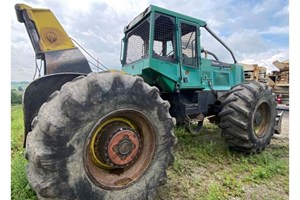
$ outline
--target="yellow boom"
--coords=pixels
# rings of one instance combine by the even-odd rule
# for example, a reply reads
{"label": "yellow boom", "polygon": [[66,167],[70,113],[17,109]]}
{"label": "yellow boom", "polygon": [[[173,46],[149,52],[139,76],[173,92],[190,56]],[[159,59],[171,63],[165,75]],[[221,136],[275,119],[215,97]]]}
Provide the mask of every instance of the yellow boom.
{"label": "yellow boom", "polygon": [[50,9],[33,8],[24,4],[16,4],[15,7],[17,18],[19,22],[24,23],[29,36],[36,54],[36,58],[44,60],[45,75],[49,74],[67,72],[74,72],[87,73],[92,72],[86,58],[74,44],[57,19]]}

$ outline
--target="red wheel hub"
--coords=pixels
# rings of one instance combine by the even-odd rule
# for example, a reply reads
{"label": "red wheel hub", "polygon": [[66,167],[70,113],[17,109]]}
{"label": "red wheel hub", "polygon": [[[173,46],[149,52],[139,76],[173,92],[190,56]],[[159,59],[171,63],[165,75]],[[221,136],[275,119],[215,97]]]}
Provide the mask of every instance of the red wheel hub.
{"label": "red wheel hub", "polygon": [[109,141],[107,147],[107,157],[111,163],[112,161],[113,165],[115,165],[119,167],[123,166],[127,166],[133,161],[134,161],[138,154],[140,147],[140,143],[138,134],[137,134],[132,130],[128,129],[122,130],[122,129],[113,135],[113,136]]}
{"label": "red wheel hub", "polygon": [[[127,187],[137,181],[144,173],[148,168],[153,158],[156,147],[156,139],[155,131],[149,118],[139,111],[130,109],[126,109],[112,112],[104,118],[100,119],[91,131],[90,133],[91,137],[86,144],[85,151],[85,168],[90,179],[98,186],[108,189],[119,189]],[[144,141],[147,141],[146,145]]]}

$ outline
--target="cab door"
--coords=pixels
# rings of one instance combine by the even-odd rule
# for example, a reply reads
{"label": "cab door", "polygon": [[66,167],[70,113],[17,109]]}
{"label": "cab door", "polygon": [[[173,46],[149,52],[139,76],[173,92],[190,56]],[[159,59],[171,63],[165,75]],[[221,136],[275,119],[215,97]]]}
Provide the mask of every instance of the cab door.
{"label": "cab door", "polygon": [[184,20],[179,20],[179,50],[181,70],[181,77],[182,75],[181,83],[180,85],[181,89],[195,89],[200,88],[200,72],[199,68],[200,62],[200,57],[198,56],[200,48],[199,47],[199,36],[200,34],[198,25]]}

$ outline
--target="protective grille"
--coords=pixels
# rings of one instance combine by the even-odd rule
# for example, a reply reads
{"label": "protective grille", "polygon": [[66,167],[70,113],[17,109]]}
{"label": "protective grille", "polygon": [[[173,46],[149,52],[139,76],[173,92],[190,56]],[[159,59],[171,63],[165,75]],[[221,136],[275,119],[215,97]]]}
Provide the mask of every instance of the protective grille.
{"label": "protective grille", "polygon": [[126,59],[126,64],[129,64],[134,62],[142,58],[148,57],[149,41],[149,32],[150,26],[149,21],[149,17],[128,34],[127,46]]}
{"label": "protective grille", "polygon": [[183,23],[181,25],[181,40],[182,48],[183,64],[186,65],[190,66],[197,67],[197,48],[196,43],[197,45],[196,38],[197,30],[196,26],[191,25]]}
{"label": "protective grille", "polygon": [[153,57],[159,59],[171,61],[175,61],[175,55],[174,57],[175,47],[175,18],[157,13],[155,15],[154,40],[153,47]]}

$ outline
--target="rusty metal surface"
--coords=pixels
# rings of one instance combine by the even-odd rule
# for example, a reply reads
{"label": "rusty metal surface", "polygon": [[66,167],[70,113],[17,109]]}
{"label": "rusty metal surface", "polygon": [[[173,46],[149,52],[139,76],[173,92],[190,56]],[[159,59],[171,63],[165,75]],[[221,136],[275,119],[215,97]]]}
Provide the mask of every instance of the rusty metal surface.
{"label": "rusty metal surface", "polygon": [[[147,170],[153,158],[156,147],[156,139],[154,127],[152,125],[150,119],[149,119],[139,111],[131,109],[121,109],[113,112],[107,116],[99,120],[99,121],[95,126],[94,130],[91,131],[91,139],[93,134],[98,134],[94,132],[94,131],[105,122],[115,118],[126,118],[134,125],[135,129],[134,131],[130,131],[126,130],[125,132],[121,131],[109,140],[110,152],[114,152],[113,148],[121,142],[124,141],[122,136],[128,135],[133,144],[141,146],[137,148],[138,152],[133,151],[128,155],[133,157],[135,153],[136,154],[134,162],[131,162],[131,158],[129,158],[124,162],[130,162],[129,166],[124,166],[121,168],[117,167],[110,169],[106,169],[96,164],[93,159],[90,146],[92,139],[88,140],[86,144],[85,151],[85,168],[90,178],[94,183],[100,187],[107,189],[119,189],[127,187],[135,183]],[[142,140],[138,141],[133,137],[138,133],[141,139]],[[117,162],[120,161],[111,155],[108,157]],[[97,141],[99,142],[103,144],[103,141]],[[124,124],[120,123],[123,128]],[[103,150],[106,147],[102,146]],[[117,123],[114,120],[113,123]],[[116,147],[120,149],[120,147]]]}
{"label": "rusty metal surface", "polygon": [[121,166],[127,165],[135,159],[138,153],[140,146],[139,135],[134,132],[130,130],[121,130],[113,136],[109,142],[107,152],[109,160],[116,165]]}

